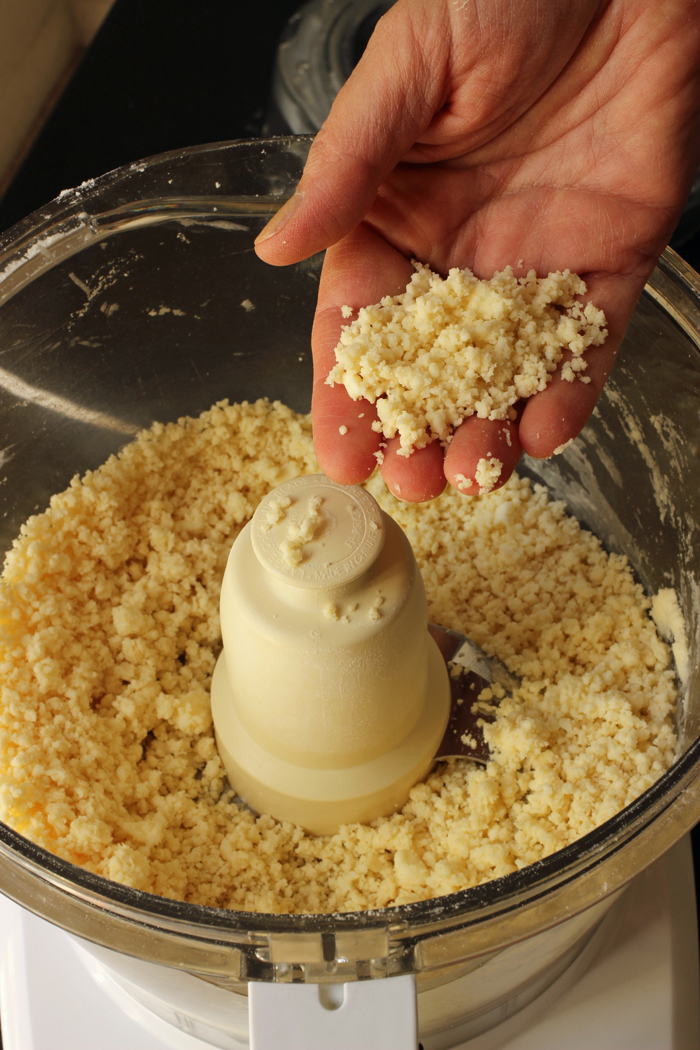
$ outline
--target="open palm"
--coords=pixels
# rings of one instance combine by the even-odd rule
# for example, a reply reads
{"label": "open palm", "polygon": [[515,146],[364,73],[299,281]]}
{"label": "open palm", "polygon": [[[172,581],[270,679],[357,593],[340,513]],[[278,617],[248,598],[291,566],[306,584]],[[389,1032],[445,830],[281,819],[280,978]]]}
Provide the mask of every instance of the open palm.
{"label": "open palm", "polygon": [[404,289],[416,257],[443,274],[452,266],[469,267],[481,278],[511,264],[517,274],[569,268],[585,278],[590,299],[607,313],[609,336],[605,346],[587,352],[589,383],[555,381],[522,406],[514,423],[468,418],[457,430],[447,452],[436,442],[406,458],[397,456],[398,438],[385,447],[382,471],[390,487],[407,500],[435,497],[458,474],[473,479],[478,460],[489,452],[503,462],[500,484],[509,477],[523,449],[535,457],[548,456],[581,430],[607,377],[638,296],[674,226],[700,157],[700,5],[694,0],[545,0],[400,0],[380,22],[365,55],[340,95],[312,148],[297,194],[267,229],[257,248],[261,257],[274,264],[287,264],[327,247],[313,337],[315,376],[313,412],[317,457],[326,474],[343,483],[361,482],[374,469],[381,436],[373,432],[374,406],[351,400],[342,387],[326,385],[346,303],[354,309]]}

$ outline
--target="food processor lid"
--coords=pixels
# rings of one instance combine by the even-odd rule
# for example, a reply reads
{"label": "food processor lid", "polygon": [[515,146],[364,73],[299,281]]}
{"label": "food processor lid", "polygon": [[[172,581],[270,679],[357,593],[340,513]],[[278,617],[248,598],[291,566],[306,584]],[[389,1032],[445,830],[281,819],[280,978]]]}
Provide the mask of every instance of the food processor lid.
{"label": "food processor lid", "polygon": [[[351,583],[370,569],[383,549],[385,537],[384,519],[377,503],[367,491],[359,486],[343,486],[321,475],[308,475],[282,484],[270,492],[259,505],[252,518],[251,539],[253,551],[264,570],[296,587],[318,591],[328,587],[340,587]],[[309,504],[318,500],[318,519],[309,529],[308,537],[303,536],[304,513],[309,514]],[[298,549],[290,545],[290,527],[299,534]]]}

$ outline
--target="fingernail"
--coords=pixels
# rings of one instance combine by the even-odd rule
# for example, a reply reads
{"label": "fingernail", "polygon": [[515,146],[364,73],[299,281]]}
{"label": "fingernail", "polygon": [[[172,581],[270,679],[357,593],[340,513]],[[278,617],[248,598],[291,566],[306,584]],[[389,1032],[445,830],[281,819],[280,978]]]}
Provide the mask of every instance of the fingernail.
{"label": "fingernail", "polygon": [[293,194],[267,224],[256,238],[254,242],[256,245],[272,237],[277,235],[297,211],[303,202],[304,196],[303,192],[298,191]]}

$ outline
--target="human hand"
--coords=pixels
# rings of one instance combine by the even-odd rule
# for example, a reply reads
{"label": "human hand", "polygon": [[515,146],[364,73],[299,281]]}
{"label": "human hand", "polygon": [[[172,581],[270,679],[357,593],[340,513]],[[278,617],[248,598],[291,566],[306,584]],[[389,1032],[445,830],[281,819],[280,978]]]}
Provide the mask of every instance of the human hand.
{"label": "human hand", "polygon": [[398,439],[389,440],[381,470],[390,488],[412,502],[432,498],[459,475],[473,479],[478,460],[489,452],[503,462],[500,485],[512,474],[522,451],[546,458],[583,428],[610,370],[640,292],[675,225],[700,159],[700,3],[695,0],[520,0],[400,0],[379,23],[365,53],[313,145],[297,193],[266,228],[256,250],[265,261],[282,266],[327,248],[312,339],[315,371],[313,413],[316,450],[321,467],[332,479],[348,484],[362,481],[373,471],[381,437],[370,428],[377,414],[368,402],[353,402],[342,386],[326,386],[341,328],[341,306],[359,307],[404,290],[414,256],[444,275],[451,266],[468,267],[482,278],[510,264],[520,276],[533,267],[540,276],[566,267],[585,278],[589,298],[607,314],[609,334],[605,346],[587,351],[589,384],[559,379],[520,406],[516,422],[467,419],[456,430],[446,453],[436,441],[406,458],[397,456]]}

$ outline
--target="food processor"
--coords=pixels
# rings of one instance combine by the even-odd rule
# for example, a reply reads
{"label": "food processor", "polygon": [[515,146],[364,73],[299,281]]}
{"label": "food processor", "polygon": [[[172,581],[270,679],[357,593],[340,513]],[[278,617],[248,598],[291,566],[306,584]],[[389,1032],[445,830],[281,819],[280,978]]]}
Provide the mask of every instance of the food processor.
{"label": "food processor", "polygon": [[[681,897],[690,909],[687,855],[676,845],[700,818],[700,706],[696,643],[700,598],[696,534],[700,520],[700,285],[696,274],[668,251],[649,281],[630,325],[616,368],[585,431],[569,449],[551,461],[522,460],[521,472],[543,483],[610,550],[626,554],[647,594],[674,587],[686,621],[691,671],[680,696],[677,761],[652,787],[620,813],[572,845],[514,874],[435,900],[359,913],[292,916],[225,911],[161,898],[97,877],[32,844],[6,825],[0,826],[0,891],[32,916],[3,901],[3,930],[22,927],[25,958],[7,935],[0,1006],[5,1041],[22,1039],[21,1025],[11,1037],[13,975],[36,973],[41,948],[28,960],[36,923],[48,919],[46,945],[63,937],[65,962],[50,954],[54,981],[64,967],[78,988],[74,959],[150,1033],[150,1046],[264,1047],[329,1045],[440,1050],[470,1041],[477,1050],[499,1028],[586,979],[597,953],[616,943],[614,971],[633,973],[637,953],[623,917],[656,913],[644,949],[676,971],[669,939],[654,942],[664,906],[670,916]],[[317,256],[285,269],[267,267],[253,253],[253,238],[295,187],[311,142],[304,136],[196,147],[135,163],[69,191],[13,228],[0,243],[0,456],[3,466],[1,538],[6,551],[26,519],[79,474],[97,467],[144,426],[198,413],[219,400],[279,399],[299,411],[309,411],[311,386],[310,331],[322,258]],[[696,1039],[698,1019],[691,1009],[686,1029]],[[695,974],[691,944],[684,969]]]}

